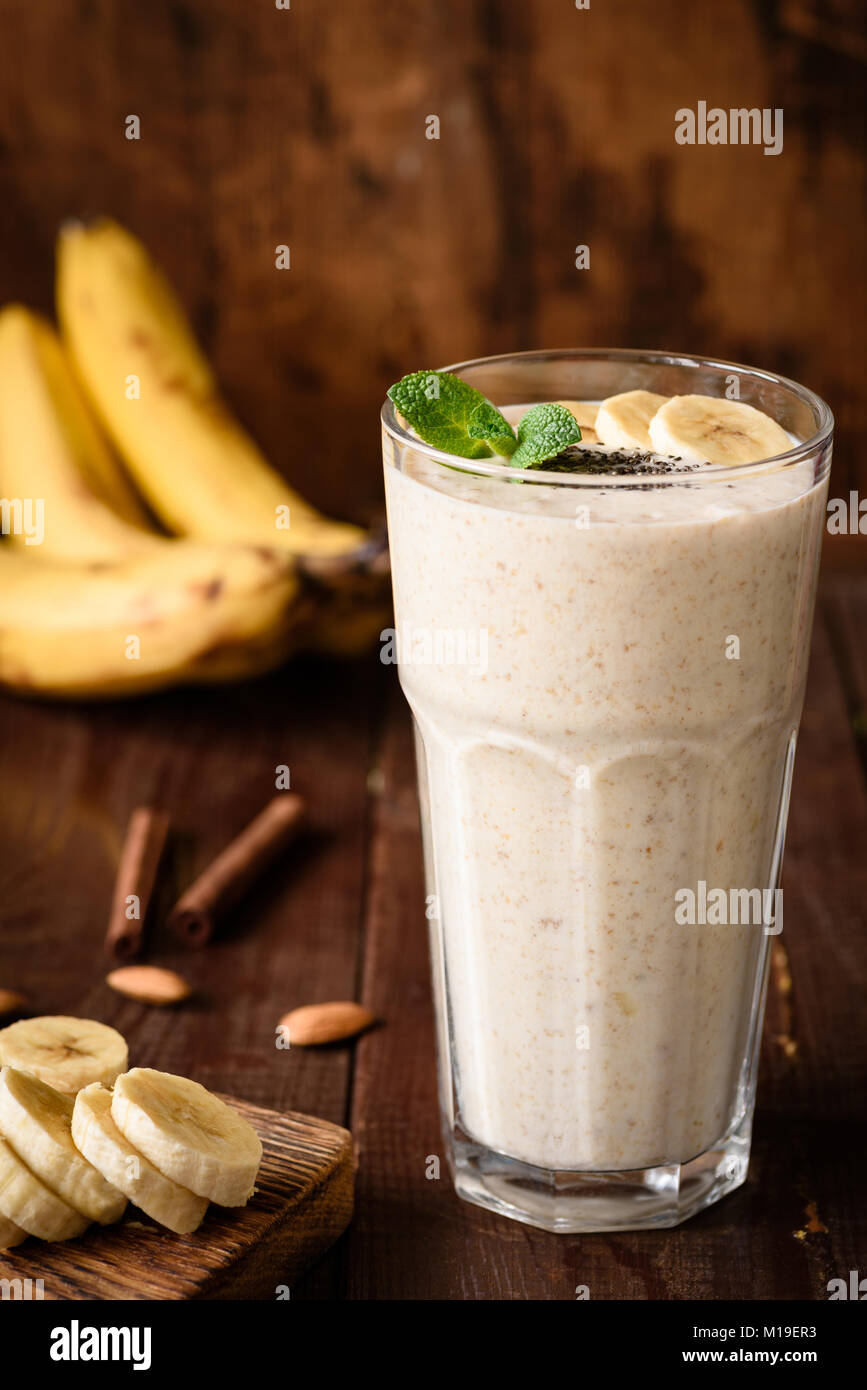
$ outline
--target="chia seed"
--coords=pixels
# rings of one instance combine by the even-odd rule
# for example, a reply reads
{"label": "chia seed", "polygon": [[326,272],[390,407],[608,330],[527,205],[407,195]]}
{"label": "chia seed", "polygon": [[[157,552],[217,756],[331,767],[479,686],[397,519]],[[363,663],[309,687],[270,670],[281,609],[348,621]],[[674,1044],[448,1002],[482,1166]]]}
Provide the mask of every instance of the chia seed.
{"label": "chia seed", "polygon": [[607,450],[578,445],[568,445],[557,457],[542,464],[541,469],[548,471],[616,475],[656,475],[695,471],[700,465],[693,463],[684,463],[680,456],[665,457],[637,449],[631,450],[617,449]]}

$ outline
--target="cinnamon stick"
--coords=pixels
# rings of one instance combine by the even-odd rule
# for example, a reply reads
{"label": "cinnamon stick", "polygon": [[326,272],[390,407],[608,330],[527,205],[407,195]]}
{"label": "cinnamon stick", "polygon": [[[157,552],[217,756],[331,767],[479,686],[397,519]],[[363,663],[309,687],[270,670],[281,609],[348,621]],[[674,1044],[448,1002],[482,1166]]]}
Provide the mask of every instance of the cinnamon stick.
{"label": "cinnamon stick", "polygon": [[129,960],[140,952],[159,863],[164,849],[169,827],[169,817],[165,812],[149,807],[139,807],[132,813],[120,857],[105,940],[105,951],[116,961]]}
{"label": "cinnamon stick", "polygon": [[306,808],[303,797],[286,791],[272,799],[261,812],[212,862],[178,900],[169,917],[169,924],[187,945],[202,946],[211,938],[218,920],[236,904],[259,875],[295,836],[303,820]]}

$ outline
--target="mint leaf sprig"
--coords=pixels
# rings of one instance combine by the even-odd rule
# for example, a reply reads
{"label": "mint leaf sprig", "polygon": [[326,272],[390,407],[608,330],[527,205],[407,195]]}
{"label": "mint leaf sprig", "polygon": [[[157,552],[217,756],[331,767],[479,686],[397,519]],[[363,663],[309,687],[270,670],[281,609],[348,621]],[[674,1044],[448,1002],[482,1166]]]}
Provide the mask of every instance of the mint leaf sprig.
{"label": "mint leaf sprig", "polygon": [[401,415],[424,442],[441,451],[465,458],[480,459],[494,455],[508,459],[517,468],[540,468],[547,460],[555,458],[568,445],[580,441],[581,434],[576,420],[566,408],[555,403],[545,403],[531,408],[521,420],[517,434],[503,415],[482,393],[452,373],[437,371],[419,371],[406,376],[388,390],[388,395]]}
{"label": "mint leaf sprig", "polygon": [[452,373],[437,371],[421,371],[407,375],[389,389],[388,395],[402,416],[423,441],[440,450],[461,457],[476,459],[498,454],[509,456],[518,448],[518,442],[508,422],[483,394]]}
{"label": "mint leaf sprig", "polygon": [[483,398],[470,415],[468,425],[468,433],[471,439],[482,439],[497,455],[509,457],[517,450],[518,443],[513,428],[501,413],[490,402]]}
{"label": "mint leaf sprig", "polygon": [[580,441],[581,433],[576,419],[566,407],[554,402],[535,405],[522,417],[518,427],[518,446],[510,461],[513,466],[524,469],[541,468],[547,462],[554,459],[568,446]]}

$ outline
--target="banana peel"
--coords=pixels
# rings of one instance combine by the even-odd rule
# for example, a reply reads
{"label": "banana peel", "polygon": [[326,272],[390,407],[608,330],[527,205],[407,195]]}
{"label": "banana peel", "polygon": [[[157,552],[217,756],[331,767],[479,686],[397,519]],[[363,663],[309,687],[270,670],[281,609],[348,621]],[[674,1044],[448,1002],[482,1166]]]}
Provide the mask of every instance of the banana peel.
{"label": "banana peel", "polygon": [[[135,239],[114,223],[102,221],[87,229],[78,224],[61,233],[58,261],[58,303],[65,330],[65,345],[47,320],[18,304],[0,311],[0,494],[39,500],[44,507],[44,531],[36,545],[15,529],[0,545],[0,684],[31,694],[59,698],[114,698],[180,684],[232,681],[269,671],[302,649],[352,657],[370,650],[390,616],[385,535],[330,521],[301,499],[267,463],[219,399],[214,377],[167,282]],[[176,536],[157,531],[136,487]],[[118,453],[106,441],[102,427],[114,438]]]}
{"label": "banana peel", "polygon": [[114,221],[104,218],[90,224],[70,223],[61,230],[57,250],[57,309],[63,337],[89,400],[144,498],[170,532],[204,540],[265,545],[300,555],[343,557],[361,549],[367,540],[363,529],[326,518],[297,494],[271,466],[219,396],[215,378],[172,288],[143,245]]}
{"label": "banana peel", "polygon": [[304,609],[296,605],[301,583],[289,556],[255,547],[222,547],[175,540],[156,553],[123,561],[77,566],[37,563],[6,544],[0,546],[0,682],[23,692],[42,696],[88,698],[137,694],[174,684],[216,678],[232,659],[277,664],[291,651],[291,631],[304,619]]}
{"label": "banana peel", "polygon": [[40,508],[40,535],[28,537],[22,530],[10,530],[8,544],[21,546],[33,560],[52,559],[71,562],[110,560],[155,550],[162,540],[153,532],[139,502],[123,476],[80,391],[56,331],[48,321],[20,305],[9,305],[0,312],[0,491],[6,499],[29,499]]}

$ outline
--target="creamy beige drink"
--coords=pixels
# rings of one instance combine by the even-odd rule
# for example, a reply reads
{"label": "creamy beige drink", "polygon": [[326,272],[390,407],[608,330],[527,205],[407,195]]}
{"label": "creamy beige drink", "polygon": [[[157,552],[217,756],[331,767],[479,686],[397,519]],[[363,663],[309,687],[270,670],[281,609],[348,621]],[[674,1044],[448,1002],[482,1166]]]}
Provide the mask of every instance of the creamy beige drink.
{"label": "creamy beige drink", "polygon": [[755,1028],[760,1027],[765,958],[774,925],[678,921],[675,894],[703,883],[725,890],[773,889],[777,881],[794,744],[803,695],[826,483],[809,458],[781,468],[727,470],[718,481],[704,468],[675,476],[616,478],[565,486],[447,467],[420,448],[386,446],[386,487],[402,683],[417,724],[446,1111],[455,1130],[479,1148],[552,1173],[606,1173],[684,1165],[727,1141],[752,1109]]}

